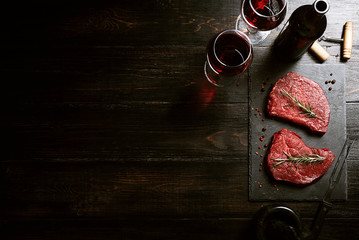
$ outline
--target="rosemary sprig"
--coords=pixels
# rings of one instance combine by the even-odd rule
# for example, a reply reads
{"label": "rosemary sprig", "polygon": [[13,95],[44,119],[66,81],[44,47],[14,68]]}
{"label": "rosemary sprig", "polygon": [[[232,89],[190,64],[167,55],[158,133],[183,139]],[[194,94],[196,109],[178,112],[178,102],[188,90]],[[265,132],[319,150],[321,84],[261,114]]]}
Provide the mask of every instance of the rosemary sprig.
{"label": "rosemary sprig", "polygon": [[307,118],[319,118],[317,119],[324,120],[318,116],[317,115],[317,111],[315,112],[314,113],[313,108],[310,103],[311,102],[305,103],[297,99],[297,93],[294,97],[292,91],[293,87],[291,87],[290,93],[289,93],[282,88],[281,90],[281,94],[289,98],[294,102],[292,103],[300,107],[303,110],[298,114],[305,114]]}
{"label": "rosemary sprig", "polygon": [[294,164],[296,166],[296,170],[300,164],[307,166],[307,165],[312,164],[313,164],[313,168],[318,164],[322,163],[325,159],[325,157],[323,157],[317,154],[300,154],[297,150],[298,156],[296,157],[292,156],[284,151],[282,152],[289,158],[283,159],[271,159],[276,162],[273,166],[274,168],[286,162],[292,163],[291,164],[291,168]]}

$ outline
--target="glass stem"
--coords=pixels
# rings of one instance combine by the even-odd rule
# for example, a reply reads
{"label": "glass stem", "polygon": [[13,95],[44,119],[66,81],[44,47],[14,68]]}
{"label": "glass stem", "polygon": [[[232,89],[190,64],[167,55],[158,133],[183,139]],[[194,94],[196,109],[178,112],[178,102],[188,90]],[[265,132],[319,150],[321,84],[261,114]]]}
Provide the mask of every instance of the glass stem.
{"label": "glass stem", "polygon": [[250,33],[254,34],[258,32],[259,31],[255,28],[249,27],[248,25],[247,29]]}

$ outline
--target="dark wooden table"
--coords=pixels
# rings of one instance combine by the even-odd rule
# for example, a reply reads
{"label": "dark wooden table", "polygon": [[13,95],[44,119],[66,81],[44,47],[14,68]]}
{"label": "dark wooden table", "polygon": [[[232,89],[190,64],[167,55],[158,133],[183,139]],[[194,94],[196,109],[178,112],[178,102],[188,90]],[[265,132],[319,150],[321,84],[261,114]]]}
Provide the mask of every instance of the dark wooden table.
{"label": "dark wooden table", "polygon": [[[227,89],[214,88],[203,77],[203,66],[207,41],[218,31],[232,28],[240,11],[240,1],[125,0],[121,1],[30,1],[26,4],[17,2],[2,6],[1,24],[1,108],[0,217],[0,239],[249,239],[251,218],[256,211],[270,203],[248,201],[248,94],[246,80],[250,71],[240,77],[245,80]],[[355,1],[331,1],[326,36],[340,37],[345,21],[354,21],[354,37],[352,58],[345,62],[340,59],[340,44],[321,42],[331,56],[324,64],[344,64],[346,73],[346,106],[347,136],[359,137],[359,77],[358,6]],[[320,239],[359,239],[359,143],[356,144],[348,160],[348,200],[336,203],[327,216]],[[254,64],[280,63],[271,52],[271,45],[281,28],[277,28],[263,44],[254,48]],[[319,202],[283,202],[298,211],[306,224],[310,224]],[[320,64],[311,54],[305,54],[296,64]],[[288,17],[296,7],[313,1],[289,1]]]}

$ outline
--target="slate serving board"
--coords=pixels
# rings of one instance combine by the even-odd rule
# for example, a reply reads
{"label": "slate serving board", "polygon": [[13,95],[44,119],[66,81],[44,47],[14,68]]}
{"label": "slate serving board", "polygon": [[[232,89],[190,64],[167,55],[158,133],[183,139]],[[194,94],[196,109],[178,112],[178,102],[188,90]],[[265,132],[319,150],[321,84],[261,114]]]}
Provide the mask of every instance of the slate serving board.
{"label": "slate serving board", "polygon": [[[266,170],[265,163],[265,155],[269,148],[264,145],[270,144],[273,134],[283,128],[286,128],[299,134],[308,146],[318,148],[330,148],[338,158],[346,137],[346,117],[345,94],[345,69],[343,65],[277,65],[273,66],[259,65],[252,65],[249,71],[249,200],[256,201],[268,201],[272,200],[279,201],[316,201],[322,199],[328,187],[328,181],[335,165],[335,161],[326,174],[316,182],[306,186],[298,186],[274,180]],[[331,108],[330,120],[327,133],[322,136],[314,135],[308,131],[292,123],[270,119],[265,110],[267,98],[275,82],[289,72],[295,72],[317,82],[323,89]],[[333,200],[347,200],[347,167],[345,163],[341,178],[332,195]],[[335,80],[335,84],[324,82]]]}

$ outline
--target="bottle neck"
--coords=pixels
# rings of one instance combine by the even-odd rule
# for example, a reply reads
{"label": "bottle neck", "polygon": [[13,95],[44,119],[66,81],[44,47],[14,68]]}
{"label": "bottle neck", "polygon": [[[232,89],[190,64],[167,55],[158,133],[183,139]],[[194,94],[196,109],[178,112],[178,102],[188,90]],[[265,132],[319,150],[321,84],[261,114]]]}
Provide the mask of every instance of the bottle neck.
{"label": "bottle neck", "polygon": [[325,0],[316,0],[313,4],[310,10],[307,12],[306,17],[307,20],[314,23],[320,21],[324,15],[324,14],[328,12],[329,8],[329,3]]}

